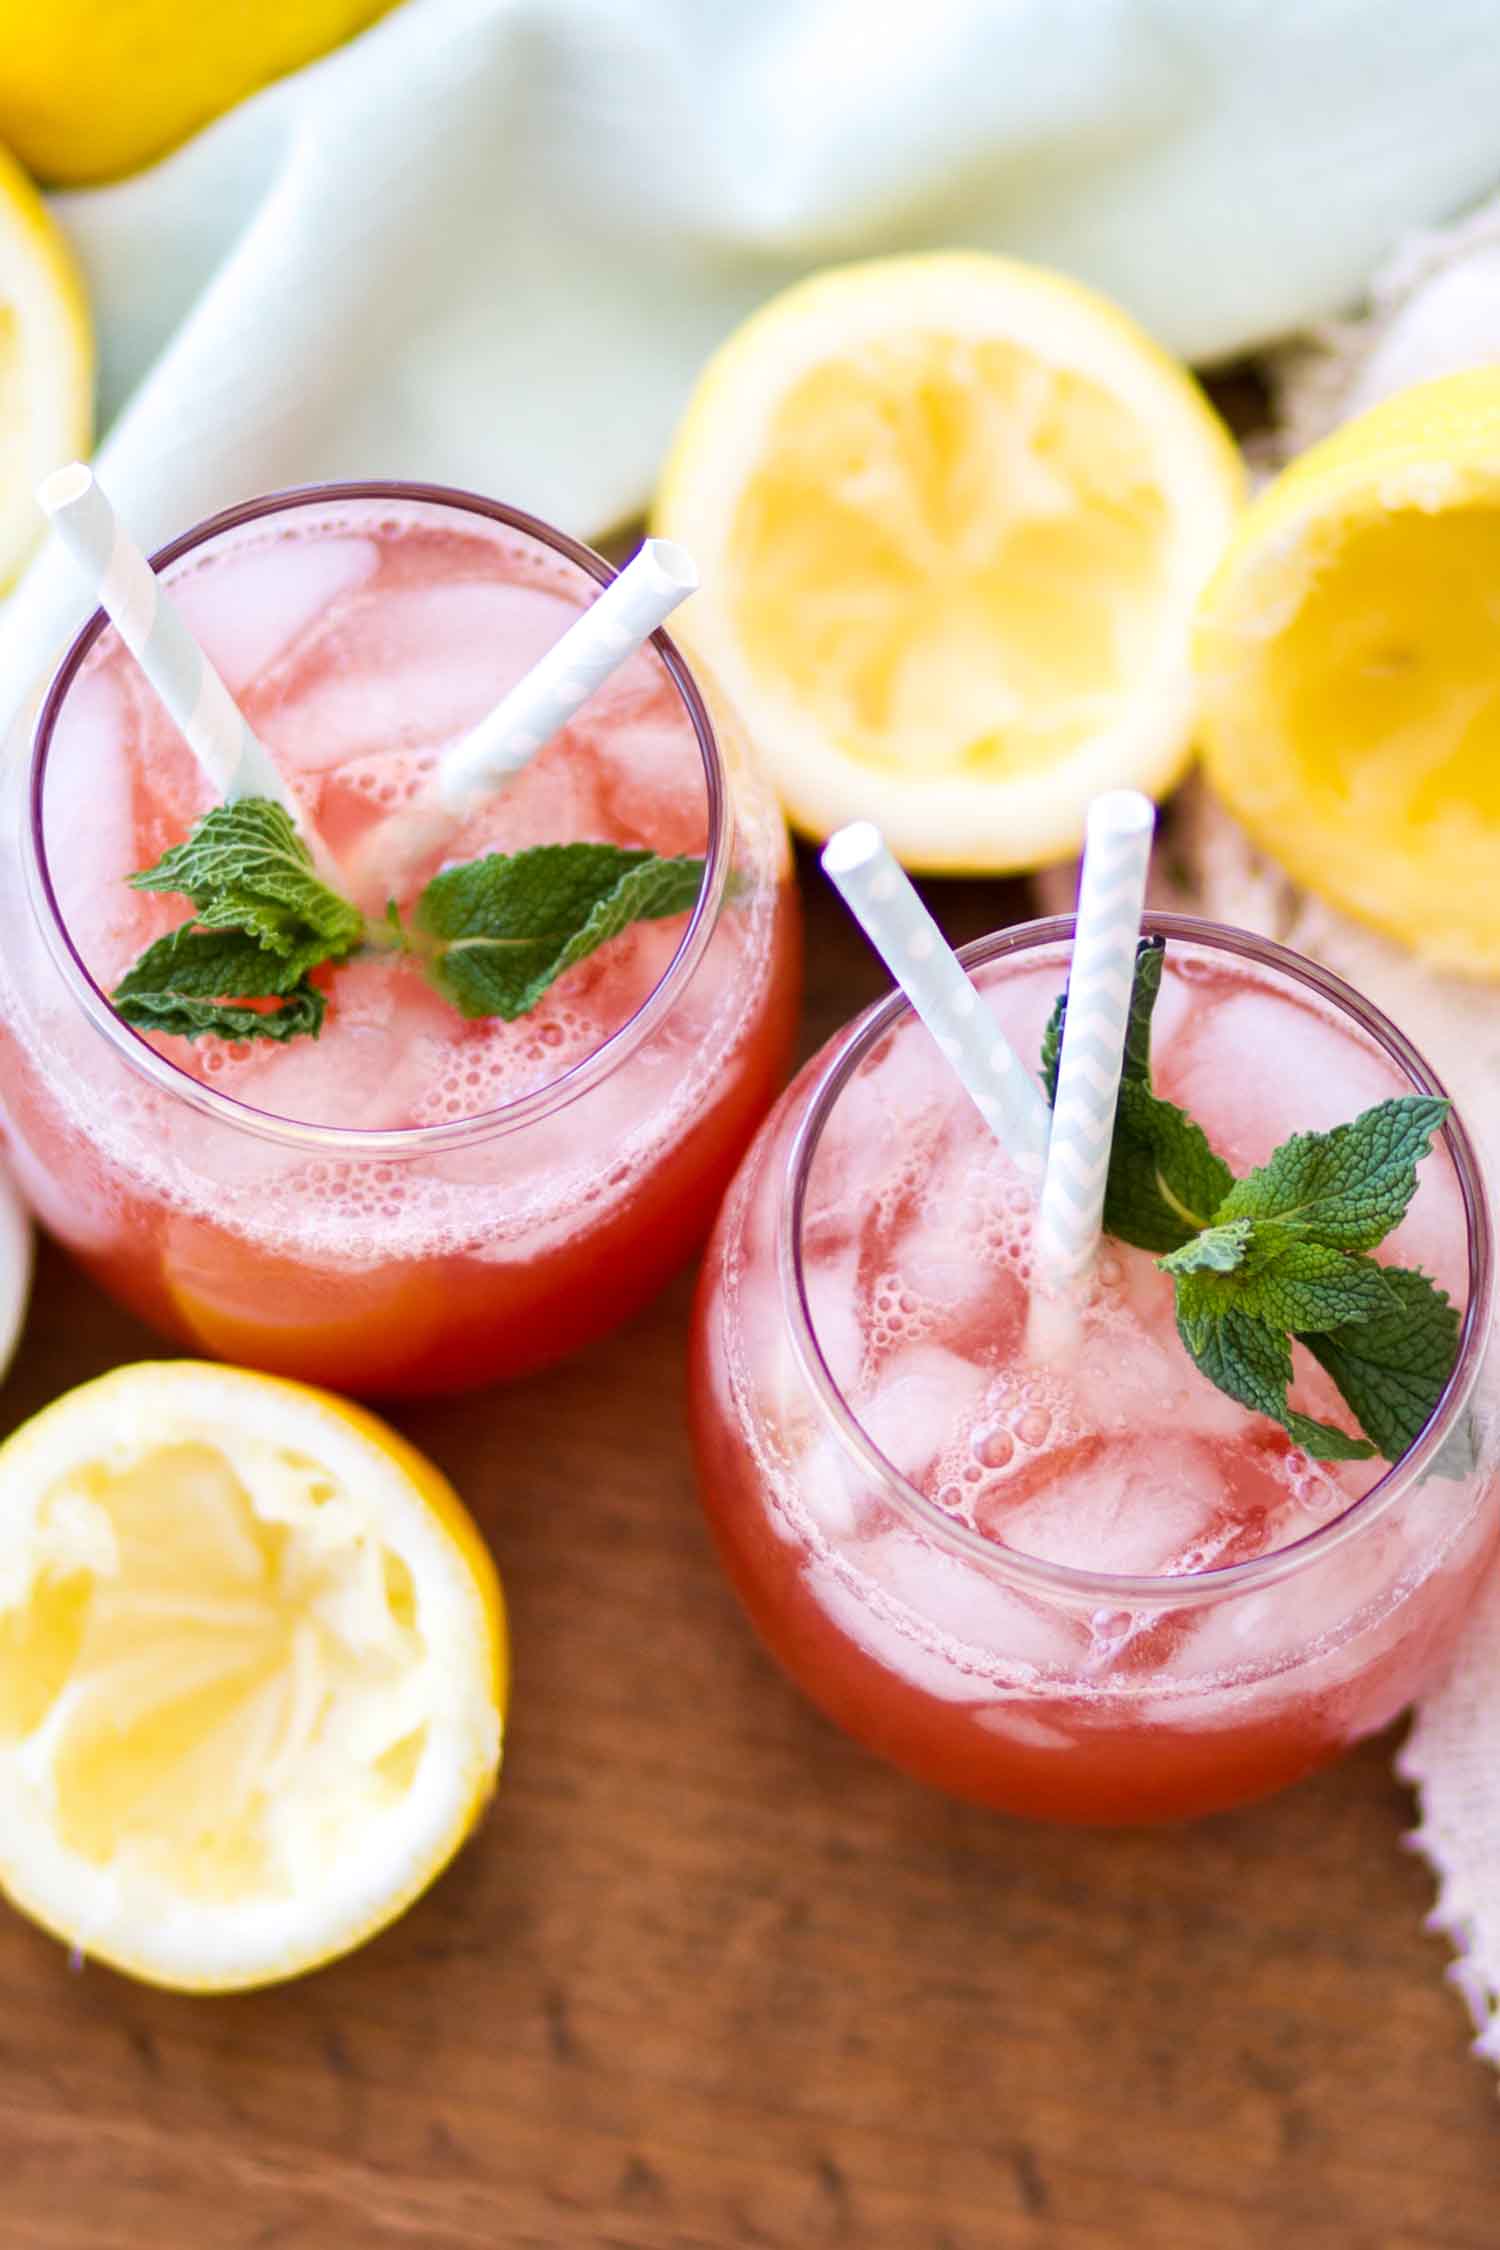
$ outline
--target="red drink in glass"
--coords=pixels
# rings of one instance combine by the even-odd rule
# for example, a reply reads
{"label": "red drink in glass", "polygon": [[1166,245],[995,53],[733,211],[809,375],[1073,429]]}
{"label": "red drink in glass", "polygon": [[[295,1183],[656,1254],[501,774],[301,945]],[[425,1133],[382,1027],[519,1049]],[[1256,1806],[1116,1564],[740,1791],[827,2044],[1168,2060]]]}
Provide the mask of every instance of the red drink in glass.
{"label": "red drink in glass", "polygon": [[[693,1411],[702,1498],[724,1561],[760,1633],[798,1683],[847,1731],[918,1776],[982,1803],[1052,1819],[1122,1822],[1197,1813],[1252,1799],[1316,1767],[1397,1714],[1441,1664],[1497,1538],[1496,1446],[1481,1381],[1491,1293],[1490,1218],[1467,1135],[1452,1122],[1420,1170],[1417,1197],[1377,1256],[1427,1270],[1466,1311],[1459,1360],[1439,1410],[1403,1462],[1317,1463],[1198,1374],[1176,1335],[1171,1284],[1149,1255],[1106,1240],[1076,1340],[1046,1363],[1027,1355],[1033,1200],[905,1003],[893,996],[808,1066],[763,1128],[727,1200],[704,1269],[696,1317]],[[1147,923],[1169,939],[1151,1046],[1155,1089],[1193,1114],[1239,1175],[1295,1131],[1329,1128],[1390,1095],[1437,1090],[1431,1073],[1390,1024],[1333,976],[1245,933],[1163,916]],[[1016,1051],[1033,1058],[1068,965],[1063,922],[985,940],[963,958]],[[1293,1405],[1351,1426],[1330,1380],[1299,1346]]]}
{"label": "red drink in glass", "polygon": [[0,1095],[15,1169],[44,1221],[119,1296],[182,1343],[346,1389],[394,1393],[444,1390],[536,1368],[605,1330],[648,1297],[701,1239],[736,1160],[784,1074],[796,1014],[799,952],[789,861],[779,815],[742,757],[723,706],[713,708],[664,635],[631,658],[523,773],[415,859],[406,814],[444,747],[478,721],[585,605],[608,566],[534,520],[477,498],[414,486],[317,489],[249,504],[187,535],[162,558],[175,597],[305,810],[376,915],[390,892],[406,905],[440,865],[580,837],[706,860],[695,911],[629,928],[560,978],[529,1016],[466,1022],[402,957],[361,957],[331,972],[322,1036],[275,1044],[142,1037],[113,1015],[104,996],[148,942],[185,918],[185,901],[129,890],[125,879],[182,837],[213,800],[208,782],[118,639],[97,617],[70,651],[42,707],[29,760],[13,743],[5,812],[0,984]]}

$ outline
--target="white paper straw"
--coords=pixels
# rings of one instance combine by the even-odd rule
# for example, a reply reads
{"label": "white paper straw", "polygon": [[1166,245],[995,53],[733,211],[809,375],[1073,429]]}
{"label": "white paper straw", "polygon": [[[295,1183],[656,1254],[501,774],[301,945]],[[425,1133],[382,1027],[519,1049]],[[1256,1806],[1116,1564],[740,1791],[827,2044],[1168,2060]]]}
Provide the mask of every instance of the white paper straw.
{"label": "white paper straw", "polygon": [[1061,1288],[1089,1271],[1099,1240],[1155,814],[1151,802],[1139,792],[1121,789],[1096,798],[1089,810],[1056,1093],[1038,1220],[1037,1279],[1043,1287]]}
{"label": "white paper straw", "polygon": [[36,498],[73,558],[88,578],[93,593],[179,729],[212,785],[226,799],[271,798],[299,818],[282,778],[206,655],[199,647],[140,548],[131,540],[89,467],[76,462],[46,477]]}
{"label": "white paper straw", "polygon": [[1041,1175],[1048,1139],[1048,1111],[1040,1087],[1006,1039],[874,824],[857,821],[836,833],[822,852],[822,865],[934,1039],[983,1118],[1025,1176],[1034,1181]]}
{"label": "white paper straw", "polygon": [[698,585],[696,569],[686,551],[670,541],[650,539],[558,640],[476,728],[442,755],[436,779],[439,799],[448,810],[460,812],[520,770]]}

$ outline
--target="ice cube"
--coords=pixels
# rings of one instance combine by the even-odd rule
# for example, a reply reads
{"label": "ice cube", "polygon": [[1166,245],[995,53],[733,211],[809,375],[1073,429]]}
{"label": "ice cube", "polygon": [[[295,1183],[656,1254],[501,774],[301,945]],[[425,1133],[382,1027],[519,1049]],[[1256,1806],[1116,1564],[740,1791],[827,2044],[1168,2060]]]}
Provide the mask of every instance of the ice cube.
{"label": "ice cube", "polygon": [[986,1702],[994,1696],[994,1681],[963,1658],[957,1647],[944,1648],[927,1625],[903,1604],[882,1596],[877,1589],[860,1590],[843,1569],[823,1557],[811,1555],[804,1572],[810,1596],[834,1626],[875,1663],[928,1696],[955,1702]]}
{"label": "ice cube", "polygon": [[1190,1437],[1154,1434],[1059,1451],[1054,1472],[994,1520],[1006,1544],[1027,1555],[1101,1575],[1163,1575],[1203,1565],[1196,1558],[1213,1546],[1229,1500],[1224,1477],[1211,1447]]}
{"label": "ice cube", "polygon": [[950,1351],[921,1343],[896,1353],[886,1362],[873,1395],[860,1404],[859,1419],[876,1446],[909,1481],[920,1484],[947,1450],[957,1445],[979,1417],[990,1378],[988,1371]]}
{"label": "ice cube", "polygon": [[1315,1008],[1239,984],[1223,997],[1200,985],[1197,1011],[1163,1057],[1156,1075],[1158,1092],[1190,1111],[1235,1173],[1242,1173],[1266,1162],[1276,1147],[1293,1133],[1328,1130],[1382,1100],[1407,1090],[1392,1063]]}
{"label": "ice cube", "polygon": [[927,1533],[902,1526],[861,1547],[860,1566],[951,1642],[979,1654],[993,1693],[995,1674],[1028,1676],[1038,1671],[1066,1672],[1075,1666],[1083,1646],[1083,1628],[1064,1609],[1003,1583],[996,1571],[946,1546]]}
{"label": "ice cube", "polygon": [[476,724],[577,615],[573,605],[539,589],[464,582],[389,591],[366,608],[345,607],[284,666],[250,705],[250,717],[289,764],[320,771],[390,745],[397,728],[403,744],[446,742]]}
{"label": "ice cube", "polygon": [[62,918],[77,949],[97,977],[112,983],[147,942],[150,913],[143,894],[131,890],[124,878],[145,863],[136,845],[131,765],[119,746],[131,736],[130,705],[117,671],[112,667],[87,669],[70,691],[48,760],[44,806],[50,865]]}
{"label": "ice cube", "polygon": [[[797,1461],[793,1483],[800,1512],[809,1520],[816,1534],[837,1549],[846,1550],[857,1542],[870,1480],[840,1439],[823,1425],[821,1435],[816,1435]],[[804,1427],[816,1430],[820,1427],[803,1392]]]}
{"label": "ice cube", "polygon": [[[862,1316],[858,1250],[851,1245],[839,1254],[810,1256],[804,1262],[805,1286],[813,1331],[832,1378],[847,1398],[854,1394],[867,1351],[866,1318]],[[785,1325],[785,1311],[779,1314]]]}
{"label": "ice cube", "polygon": [[375,540],[349,536],[282,537],[275,542],[273,561],[262,541],[206,565],[170,573],[173,593],[192,631],[232,691],[250,686],[344,595],[373,577],[380,564],[380,550]]}
{"label": "ice cube", "polygon": [[[1421,1535],[1420,1518],[1401,1511],[1386,1515],[1276,1584],[1203,1607],[1190,1618],[1188,1634],[1172,1669],[1203,1681],[1259,1673],[1287,1673],[1292,1692],[1321,1694],[1364,1668],[1380,1643],[1369,1631],[1389,1615],[1398,1588],[1415,1582],[1435,1558]],[[1452,1491],[1435,1480],[1429,1491],[1441,1495]],[[1316,1672],[1303,1670],[1315,1658]]]}
{"label": "ice cube", "polygon": [[1071,1385],[1073,1408],[1081,1428],[1103,1432],[1139,1432],[1165,1426],[1179,1434],[1231,1436],[1244,1426],[1245,1410],[1205,1378],[1191,1362],[1173,1326],[1172,1283],[1143,1258],[1138,1263],[1150,1271],[1140,1279],[1141,1296],[1112,1315],[1087,1321],[1064,1371]]}

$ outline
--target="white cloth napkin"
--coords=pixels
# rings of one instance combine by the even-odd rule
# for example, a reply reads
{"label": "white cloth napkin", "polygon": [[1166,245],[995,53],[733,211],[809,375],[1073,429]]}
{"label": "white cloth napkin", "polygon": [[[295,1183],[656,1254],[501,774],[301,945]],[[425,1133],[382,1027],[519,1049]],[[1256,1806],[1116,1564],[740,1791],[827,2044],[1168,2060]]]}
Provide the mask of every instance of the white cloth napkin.
{"label": "white cloth napkin", "polygon": [[[810,266],[886,250],[964,244],[1006,249],[1068,268],[1121,298],[1174,351],[1207,360],[1278,335],[1351,299],[1398,230],[1448,216],[1500,181],[1500,41],[1480,0],[863,0],[411,0],[346,48],[251,99],[146,174],[53,202],[84,263],[102,338],[103,471],[118,504],[148,546],[244,495],[318,477],[401,475],[472,484],[592,534],[640,510],[676,414],[705,355],[749,307]],[[46,556],[0,620],[1,719],[83,607],[60,556]]]}
{"label": "white cloth napkin", "polygon": [[[1494,987],[1436,974],[1407,953],[1299,891],[1252,846],[1236,824],[1195,785],[1174,808],[1174,861],[1188,869],[1191,899],[1203,912],[1260,929],[1324,961],[1377,1001],[1415,1039],[1453,1092],[1480,1149],[1493,1195],[1500,1196],[1500,1003]],[[1497,1570],[1466,1627],[1445,1683],[1421,1702],[1396,1768],[1417,1790],[1421,1821],[1412,1838],[1438,1879],[1438,1900],[1429,1920],[1455,1947],[1450,1973],[1469,2005],[1477,2029],[1476,2050],[1500,2067],[1500,1574]],[[1279,428],[1266,451],[1272,460],[1289,457],[1342,421],[1411,383],[1500,357],[1500,198],[1455,228],[1407,240],[1376,277],[1365,316],[1328,326],[1282,360],[1278,368]]]}

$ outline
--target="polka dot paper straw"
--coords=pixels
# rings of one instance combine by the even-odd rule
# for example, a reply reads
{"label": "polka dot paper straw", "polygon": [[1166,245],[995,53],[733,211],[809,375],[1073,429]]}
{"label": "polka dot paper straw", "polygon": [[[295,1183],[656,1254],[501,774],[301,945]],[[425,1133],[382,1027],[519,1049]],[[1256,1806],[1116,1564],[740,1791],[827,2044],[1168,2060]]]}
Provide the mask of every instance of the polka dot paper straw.
{"label": "polka dot paper straw", "polygon": [[1089,811],[1055,1104],[1038,1220],[1038,1276],[1058,1287],[1082,1275],[1091,1265],[1099,1240],[1154,820],[1153,804],[1138,791],[1120,790],[1097,797]]}
{"label": "polka dot paper straw", "polygon": [[476,729],[442,755],[437,778],[438,796],[450,811],[461,811],[519,771],[698,585],[696,569],[686,551],[670,541],[651,539]]}
{"label": "polka dot paper straw", "polygon": [[87,576],[96,599],[182,733],[208,778],[226,800],[254,797],[274,800],[296,815],[281,777],[217,672],[194,639],[141,549],[132,541],[88,466],[76,462],[53,473],[38,487],[37,500],[76,563]]}
{"label": "polka dot paper straw", "polygon": [[859,821],[837,832],[822,854],[823,867],[936,1042],[985,1121],[1026,1177],[1040,1179],[1048,1140],[1048,1110],[1041,1089],[1004,1037],[907,877],[872,824]]}

